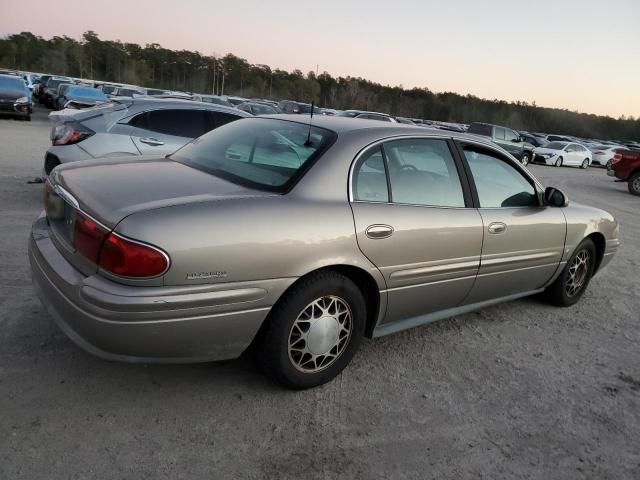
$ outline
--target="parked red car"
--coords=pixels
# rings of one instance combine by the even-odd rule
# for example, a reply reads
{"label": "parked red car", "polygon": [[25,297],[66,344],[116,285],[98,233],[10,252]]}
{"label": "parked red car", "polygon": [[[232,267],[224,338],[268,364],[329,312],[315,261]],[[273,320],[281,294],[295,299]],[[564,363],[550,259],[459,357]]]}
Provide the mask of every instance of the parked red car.
{"label": "parked red car", "polygon": [[614,177],[619,181],[627,181],[629,192],[634,195],[640,196],[640,150],[629,150],[619,149],[615,151],[614,156],[607,166],[607,175]]}

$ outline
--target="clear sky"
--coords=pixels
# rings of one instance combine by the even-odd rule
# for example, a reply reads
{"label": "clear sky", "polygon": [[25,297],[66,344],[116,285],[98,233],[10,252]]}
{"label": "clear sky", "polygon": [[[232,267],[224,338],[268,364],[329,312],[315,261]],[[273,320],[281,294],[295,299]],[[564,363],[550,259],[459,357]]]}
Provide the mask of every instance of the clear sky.
{"label": "clear sky", "polygon": [[335,76],[360,76],[383,84],[426,87],[436,92],[451,91],[493,99],[534,101],[539,105],[614,116],[640,116],[640,0],[319,0],[240,0],[230,1],[202,0],[111,0],[107,2],[19,0],[0,0],[0,36],[27,30],[41,36],[66,35],[77,38],[86,30],[95,30],[101,38],[143,44],[158,43],[167,48],[197,50],[204,54],[223,55],[230,52],[250,61],[288,70],[297,68],[305,72],[318,68]]}

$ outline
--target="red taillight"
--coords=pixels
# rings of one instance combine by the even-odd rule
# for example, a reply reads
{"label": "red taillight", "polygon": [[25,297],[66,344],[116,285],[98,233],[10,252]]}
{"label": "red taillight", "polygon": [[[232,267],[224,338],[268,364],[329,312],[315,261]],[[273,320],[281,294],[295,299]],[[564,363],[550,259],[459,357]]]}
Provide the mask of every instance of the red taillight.
{"label": "red taillight", "polygon": [[612,162],[612,163],[616,163],[621,160],[622,160],[622,154],[617,152],[613,155]]}
{"label": "red taillight", "polygon": [[156,248],[137,242],[131,241],[111,233],[103,243],[99,258],[99,266],[107,271],[116,275],[130,277],[152,277],[162,274],[168,268],[169,264],[168,256]]}
{"label": "red taillight", "polygon": [[75,219],[74,226],[73,243],[76,250],[94,263],[98,263],[99,254],[104,241],[109,232],[94,221],[77,211]]}
{"label": "red taillight", "polygon": [[52,128],[51,134],[51,138],[53,145],[68,145],[77,143],[89,137],[95,133],[78,122],[70,122],[62,125],[58,125]]}

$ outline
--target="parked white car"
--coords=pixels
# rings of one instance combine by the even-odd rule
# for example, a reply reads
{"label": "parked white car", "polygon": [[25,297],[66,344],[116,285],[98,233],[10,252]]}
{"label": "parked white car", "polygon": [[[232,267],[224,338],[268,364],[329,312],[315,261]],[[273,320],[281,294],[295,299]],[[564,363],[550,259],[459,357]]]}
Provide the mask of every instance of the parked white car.
{"label": "parked white car", "polygon": [[533,150],[533,163],[541,163],[558,167],[565,165],[574,166],[578,166],[586,169],[591,165],[592,159],[592,152],[582,145],[572,142],[563,142],[558,141],[550,143],[543,147],[538,147]]}
{"label": "parked white car", "polygon": [[599,144],[601,145],[596,145],[590,148],[592,155],[592,163],[597,165],[606,166],[613,158],[616,149],[626,148],[618,145],[607,145]]}

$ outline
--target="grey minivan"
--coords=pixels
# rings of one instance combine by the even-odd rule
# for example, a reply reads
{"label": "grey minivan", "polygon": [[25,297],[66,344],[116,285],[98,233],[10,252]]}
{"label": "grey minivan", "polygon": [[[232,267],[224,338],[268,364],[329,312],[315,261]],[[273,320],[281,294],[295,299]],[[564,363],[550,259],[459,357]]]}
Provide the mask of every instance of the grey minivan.
{"label": "grey minivan", "polygon": [[592,276],[610,262],[619,245],[618,223],[607,211],[572,203],[555,187],[544,188],[517,160],[492,143],[472,135],[376,121],[320,116],[276,115],[246,118],[209,132],[171,155],[132,160],[115,158],[63,165],[53,171],[45,185],[45,211],[34,224],[28,245],[35,291],[63,331],[84,349],[106,359],[145,362],[184,362],[235,358],[249,348],[267,372],[290,388],[307,388],[329,381],[348,365],[364,336],[377,337],[543,291],[554,305],[571,306],[581,298]]}

